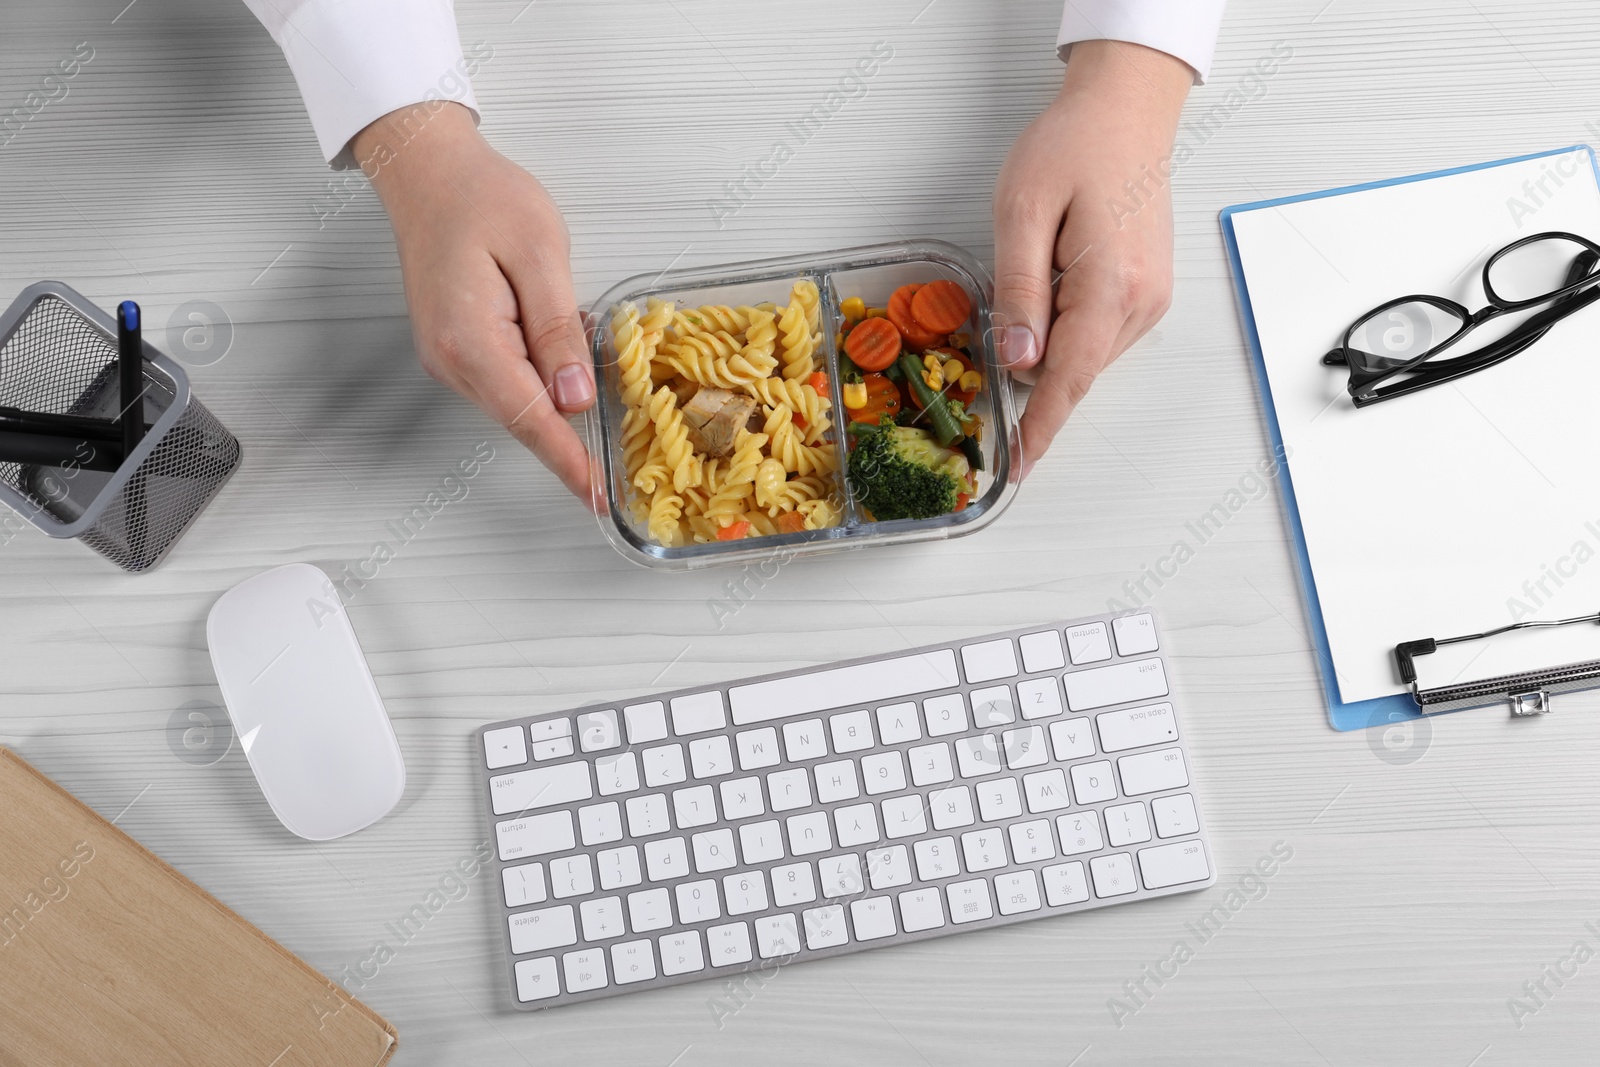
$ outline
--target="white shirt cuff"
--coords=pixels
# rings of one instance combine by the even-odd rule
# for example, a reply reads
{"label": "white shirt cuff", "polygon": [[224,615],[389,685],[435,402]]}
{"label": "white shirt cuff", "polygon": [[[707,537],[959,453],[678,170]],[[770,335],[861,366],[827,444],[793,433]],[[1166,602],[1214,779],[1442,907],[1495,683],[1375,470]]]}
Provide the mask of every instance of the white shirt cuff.
{"label": "white shirt cuff", "polygon": [[1066,0],[1058,44],[1059,55],[1065,60],[1073,43],[1090,40],[1116,40],[1138,44],[1165,52],[1183,61],[1193,69],[1197,85],[1204,82],[1212,61],[1226,0]]}
{"label": "white shirt cuff", "polygon": [[469,60],[463,56],[451,0],[245,0],[282,48],[296,80],[324,156],[338,170],[355,164],[349,143],[356,134],[379,117],[407,105],[435,99],[458,101],[472,110],[476,121],[479,109],[469,80],[483,57]]}

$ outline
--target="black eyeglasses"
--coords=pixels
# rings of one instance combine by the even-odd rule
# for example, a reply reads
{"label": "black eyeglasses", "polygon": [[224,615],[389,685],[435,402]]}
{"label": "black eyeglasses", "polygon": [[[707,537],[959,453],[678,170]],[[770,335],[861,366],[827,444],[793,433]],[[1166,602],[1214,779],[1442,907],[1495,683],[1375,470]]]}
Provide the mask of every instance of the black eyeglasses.
{"label": "black eyeglasses", "polygon": [[[1387,302],[1358,318],[1345,333],[1341,345],[1322,357],[1324,365],[1348,367],[1348,392],[1358,408],[1452,381],[1512,358],[1539,340],[1555,323],[1600,299],[1600,274],[1593,273],[1600,262],[1600,245],[1568,232],[1545,232],[1514,241],[1491,256],[1483,268],[1482,285],[1489,304],[1475,313],[1455,301],[1436,296],[1412,295]],[[1548,303],[1548,307],[1473,351],[1438,359],[1476,328],[1500,317]]]}

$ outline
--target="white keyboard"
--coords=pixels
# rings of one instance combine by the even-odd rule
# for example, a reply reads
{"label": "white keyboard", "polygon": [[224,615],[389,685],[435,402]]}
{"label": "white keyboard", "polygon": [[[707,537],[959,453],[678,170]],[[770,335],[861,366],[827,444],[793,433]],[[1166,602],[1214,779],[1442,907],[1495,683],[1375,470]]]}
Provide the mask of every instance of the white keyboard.
{"label": "white keyboard", "polygon": [[498,846],[499,929],[508,946],[513,1002],[524,1010],[547,1007],[948,934],[1203,888],[1216,880],[1154,617],[1142,612],[1022,630],[951,644],[488,726],[477,734],[492,836]]}

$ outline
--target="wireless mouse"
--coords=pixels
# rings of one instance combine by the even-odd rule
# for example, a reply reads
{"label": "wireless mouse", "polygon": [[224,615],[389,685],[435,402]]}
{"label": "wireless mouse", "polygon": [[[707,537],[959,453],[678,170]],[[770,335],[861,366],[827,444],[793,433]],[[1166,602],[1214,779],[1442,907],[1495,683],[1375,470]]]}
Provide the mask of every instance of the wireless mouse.
{"label": "wireless mouse", "polygon": [[326,574],[315,566],[301,563],[277,567],[245,580],[220,597],[207,616],[207,640],[212,662],[237,736],[263,793],[278,819],[294,834],[314,842],[335,839],[367,827],[391,811],[405,790],[405,767],[396,737],[340,597]]}

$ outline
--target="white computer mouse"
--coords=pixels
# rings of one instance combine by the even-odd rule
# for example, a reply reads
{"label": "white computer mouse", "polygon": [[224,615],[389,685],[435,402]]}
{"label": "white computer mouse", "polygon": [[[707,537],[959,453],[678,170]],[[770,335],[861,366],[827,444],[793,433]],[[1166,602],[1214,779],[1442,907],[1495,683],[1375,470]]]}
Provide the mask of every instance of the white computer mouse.
{"label": "white computer mouse", "polygon": [[405,767],[395,734],[339,595],[324,571],[304,563],[281,566],[247,579],[220,597],[207,616],[207,639],[211,658],[234,728],[264,796],[283,825],[297,836],[318,842],[338,838],[367,827],[391,811],[405,790]]}

